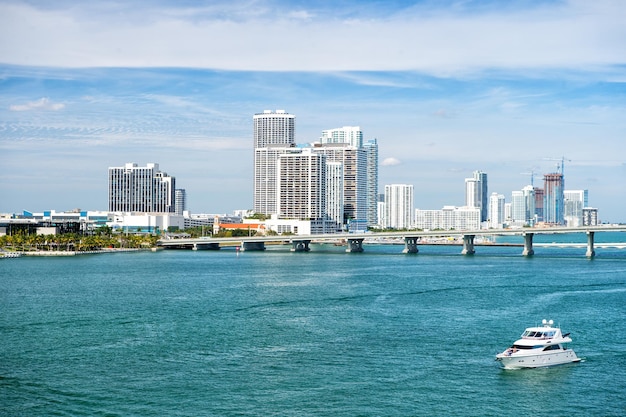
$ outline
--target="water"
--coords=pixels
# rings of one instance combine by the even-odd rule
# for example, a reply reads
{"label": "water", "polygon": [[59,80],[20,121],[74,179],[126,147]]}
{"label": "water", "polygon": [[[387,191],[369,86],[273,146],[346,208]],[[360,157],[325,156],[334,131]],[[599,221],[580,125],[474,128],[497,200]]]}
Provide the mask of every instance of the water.
{"label": "water", "polygon": [[[460,256],[460,247],[421,247],[419,255],[403,255],[399,246],[365,246],[366,254],[345,254],[341,248],[314,245],[311,253],[291,253],[285,248],[270,247],[266,252],[205,251],[171,251],[89,255],[67,258],[24,258],[0,260],[0,414],[12,416],[319,416],[515,416],[621,416],[626,415],[626,250],[602,249],[594,260],[586,259],[581,248],[540,248],[533,258],[522,258],[520,247],[478,247],[475,256]],[[525,327],[538,324],[543,318],[555,320],[575,340],[571,345],[584,362],[552,368],[514,371],[501,369],[493,356],[515,340]]]}

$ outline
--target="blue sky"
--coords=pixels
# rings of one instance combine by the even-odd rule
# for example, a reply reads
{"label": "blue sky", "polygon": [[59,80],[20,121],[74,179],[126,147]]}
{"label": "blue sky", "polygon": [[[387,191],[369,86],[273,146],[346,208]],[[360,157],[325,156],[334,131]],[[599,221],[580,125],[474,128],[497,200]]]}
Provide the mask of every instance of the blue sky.
{"label": "blue sky", "polygon": [[517,1],[89,1],[0,0],[0,212],[107,208],[107,167],[155,162],[187,190],[190,210],[196,213],[227,213],[252,206],[252,114],[268,109],[282,109],[296,115],[296,141],[303,144],[318,140],[322,130],[349,125],[360,125],[366,139],[378,139],[381,165],[379,184],[406,183],[415,185],[415,208],[431,209],[464,204],[464,179],[477,169],[489,173],[489,191],[503,194],[510,202],[511,192],[530,184],[531,171],[536,173],[535,185],[565,157],[566,189],[589,189],[589,205],[598,208],[602,221],[626,222],[626,6],[621,0]]}

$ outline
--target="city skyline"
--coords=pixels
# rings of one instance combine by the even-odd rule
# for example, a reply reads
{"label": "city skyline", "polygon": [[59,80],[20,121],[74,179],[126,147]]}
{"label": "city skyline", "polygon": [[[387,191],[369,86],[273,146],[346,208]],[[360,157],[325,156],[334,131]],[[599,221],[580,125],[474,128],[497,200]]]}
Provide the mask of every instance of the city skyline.
{"label": "city skyline", "polygon": [[231,213],[237,209],[252,208],[252,115],[267,109],[283,109],[297,117],[296,144],[316,142],[324,130],[360,125],[364,140],[377,139],[379,150],[379,193],[386,184],[414,184],[416,209],[431,209],[464,204],[464,179],[477,170],[489,173],[489,193],[496,192],[511,200],[511,193],[531,183],[531,172],[536,173],[535,185],[541,187],[544,174],[557,172],[556,164],[565,159],[565,190],[589,190],[589,205],[598,208],[600,221],[626,222],[625,112],[626,74],[626,17],[619,2],[528,1],[410,2],[342,2],[340,7],[318,2],[198,2],[193,6],[166,1],[148,3],[83,2],[0,1],[0,36],[11,41],[0,44],[0,212],[87,209],[104,209],[107,205],[105,168],[131,162],[160,164],[187,193],[187,206],[193,212]]}

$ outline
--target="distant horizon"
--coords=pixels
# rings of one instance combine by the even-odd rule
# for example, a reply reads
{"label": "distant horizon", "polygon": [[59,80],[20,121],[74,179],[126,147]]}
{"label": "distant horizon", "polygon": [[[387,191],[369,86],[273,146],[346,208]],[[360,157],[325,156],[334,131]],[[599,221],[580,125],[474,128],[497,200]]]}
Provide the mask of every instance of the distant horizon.
{"label": "distant horizon", "polygon": [[597,208],[600,220],[609,223],[626,222],[626,102],[626,17],[621,2],[572,0],[491,0],[445,1],[414,0],[322,2],[273,0],[180,2],[161,0],[147,2],[0,0],[0,37],[11,40],[0,45],[0,213],[108,206],[106,168],[132,161],[142,165],[153,162],[177,179],[177,188],[186,189],[191,212],[229,213],[252,205],[253,167],[253,115],[268,109],[282,109],[296,116],[296,143],[304,144],[316,141],[324,130],[347,126],[361,126],[365,140],[377,139],[379,148],[379,188],[394,183],[414,185],[416,208],[429,209],[464,205],[464,180],[477,170],[488,173],[489,191],[503,194],[509,203],[512,192],[531,184],[531,172],[539,174],[534,185],[565,159],[565,190],[589,190],[589,206]]}

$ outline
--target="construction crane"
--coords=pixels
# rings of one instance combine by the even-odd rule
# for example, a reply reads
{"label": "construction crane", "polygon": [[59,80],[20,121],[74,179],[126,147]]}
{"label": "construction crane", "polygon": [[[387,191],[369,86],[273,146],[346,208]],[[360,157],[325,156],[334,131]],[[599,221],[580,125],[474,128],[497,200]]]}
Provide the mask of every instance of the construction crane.
{"label": "construction crane", "polygon": [[557,164],[557,172],[560,172],[564,177],[564,167],[565,161],[571,162],[571,160],[564,157],[560,157],[562,158],[543,158],[546,160],[556,161],[560,161],[560,164]]}
{"label": "construction crane", "polygon": [[536,176],[536,172],[533,170],[529,171],[531,172],[524,172],[519,174],[522,175],[530,175],[530,184],[534,189],[534,179]]}

